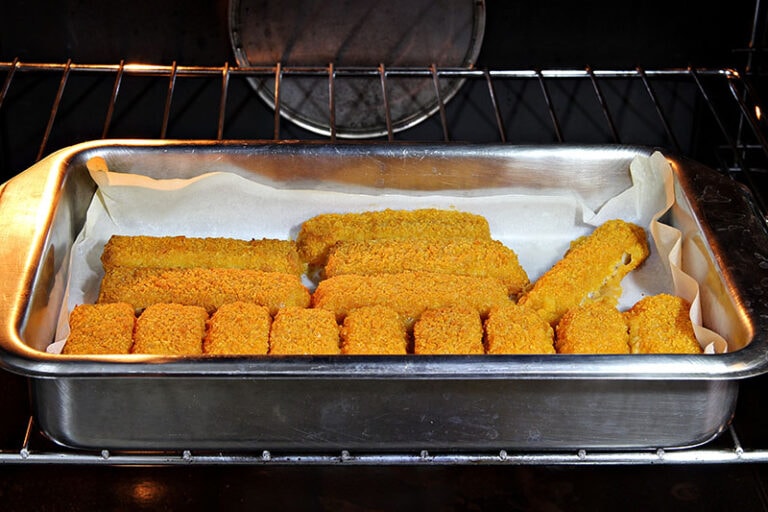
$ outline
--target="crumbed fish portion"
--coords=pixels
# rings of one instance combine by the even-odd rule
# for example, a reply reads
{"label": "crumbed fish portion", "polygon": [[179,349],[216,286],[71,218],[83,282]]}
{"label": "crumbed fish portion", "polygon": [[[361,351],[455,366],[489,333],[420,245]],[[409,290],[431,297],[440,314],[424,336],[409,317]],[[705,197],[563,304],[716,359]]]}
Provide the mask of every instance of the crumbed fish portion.
{"label": "crumbed fish portion", "polygon": [[325,265],[329,249],[339,241],[347,241],[377,239],[403,239],[426,238],[449,239],[453,238],[470,239],[490,239],[490,230],[487,220],[482,216],[462,211],[426,208],[428,209],[400,210],[389,209],[356,213],[335,213],[321,214],[304,221],[297,236],[298,251],[303,261],[315,266]]}
{"label": "crumbed fish portion", "polygon": [[567,253],[535,282],[532,287],[521,296],[519,303],[533,309],[552,325],[555,326],[564,313],[570,309],[591,301],[603,300],[616,305],[621,294],[621,280],[631,271],[639,266],[649,256],[649,248],[645,231],[637,225],[620,220],[610,220],[598,227],[589,235],[573,242]]}
{"label": "crumbed fish portion", "polygon": [[503,306],[492,308],[484,324],[487,354],[554,354],[554,331],[550,324],[530,308],[516,304],[511,303]]}
{"label": "crumbed fish portion", "polygon": [[680,297],[668,294],[659,294],[645,297],[637,302],[631,309],[624,313],[629,329],[629,341],[631,353],[640,354],[680,353],[695,354],[702,352],[702,348],[696,338],[690,316],[690,304]]}
{"label": "crumbed fish portion", "polygon": [[217,237],[203,238],[179,236],[137,236],[113,235],[105,245],[101,258],[104,269],[120,266],[133,267],[187,268],[199,267],[206,268],[239,268],[301,275],[306,269],[306,265],[301,261],[295,241],[263,238],[248,240]]}
{"label": "crumbed fish portion", "polygon": [[344,319],[340,333],[342,354],[367,355],[406,355],[408,346],[408,338],[406,325],[401,316],[392,308],[381,305],[375,305],[355,309],[349,312]]}
{"label": "crumbed fish portion", "polygon": [[177,355],[202,355],[202,345],[208,318],[208,312],[203,307],[177,304],[158,303],[147,307],[137,319],[132,352],[139,354]]}
{"label": "crumbed fish portion", "polygon": [[128,303],[112,303],[110,304],[81,304],[74,307],[69,317],[69,323],[70,331],[62,351],[63,354],[129,354],[133,341],[133,334],[135,323],[134,308]]}
{"label": "crumbed fish portion", "polygon": [[292,306],[307,307],[310,303],[310,292],[303,284],[300,277],[292,274],[259,271],[248,269],[216,268],[181,268],[171,269],[142,267],[136,268],[117,267],[107,270],[101,284],[98,303],[126,302],[132,305],[138,312],[155,303],[173,303],[201,306],[211,313],[224,304],[238,301],[253,302],[267,307],[273,317],[281,307]]}
{"label": "crumbed fish portion", "polygon": [[494,277],[504,283],[510,295],[516,296],[529,285],[528,275],[519,263],[517,255],[513,250],[496,240],[476,239],[434,239],[388,240],[379,239],[362,241],[342,241],[333,246],[330,250],[325,270],[325,278],[346,274],[400,273],[407,271],[421,271],[481,277]]}
{"label": "crumbed fish portion", "polygon": [[451,306],[461,306],[473,309],[485,316],[492,306],[506,304],[512,302],[507,293],[506,287],[496,278],[463,276],[425,272],[405,272],[396,274],[358,275],[354,274],[341,275],[321,281],[314,292],[312,299],[313,307],[330,310],[335,313],[337,320],[341,322],[348,313],[357,308],[376,305],[385,305],[397,311],[404,319],[409,329],[422,313],[427,309],[435,309]]}
{"label": "crumbed fish portion", "polygon": [[567,311],[558,322],[555,332],[556,339],[555,344],[556,352],[564,354],[629,354],[629,337],[628,328],[623,314],[614,306],[602,301],[597,301],[573,308]]}
{"label": "crumbed fish portion", "polygon": [[332,312],[325,310],[289,307],[279,310],[273,321],[269,339],[270,346],[269,353],[273,355],[332,355],[340,353],[339,342],[339,327]]}
{"label": "crumbed fish portion", "polygon": [[249,302],[238,301],[221,305],[209,319],[206,334],[203,345],[203,353],[214,355],[266,355],[269,348],[269,336],[272,318],[267,307]]}
{"label": "crumbed fish portion", "polygon": [[433,354],[483,354],[483,327],[481,318],[477,310],[454,306],[445,308],[425,310],[413,326],[414,347],[413,352],[420,355]]}

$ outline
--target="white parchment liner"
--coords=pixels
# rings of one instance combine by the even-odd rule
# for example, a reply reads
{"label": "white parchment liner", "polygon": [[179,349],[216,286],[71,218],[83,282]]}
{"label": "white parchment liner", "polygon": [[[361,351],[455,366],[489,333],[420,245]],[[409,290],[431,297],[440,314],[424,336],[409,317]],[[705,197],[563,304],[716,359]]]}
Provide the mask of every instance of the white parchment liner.
{"label": "white parchment liner", "polygon": [[655,153],[650,157],[636,157],[630,164],[631,186],[593,211],[574,193],[566,191],[544,195],[512,190],[501,193],[461,195],[451,190],[450,195],[376,191],[369,193],[326,190],[304,190],[276,188],[225,172],[205,174],[192,179],[157,180],[138,174],[110,172],[102,158],[94,158],[87,164],[98,189],[88,210],[86,224],[73,245],[66,302],[59,319],[56,342],[49,346],[48,352],[59,353],[68,334],[68,314],[76,304],[96,302],[103,271],[100,260],[104,245],[112,234],[165,236],[178,235],[206,237],[217,236],[246,239],[259,238],[294,238],[302,222],[319,213],[350,212],[388,208],[410,209],[431,207],[456,209],[480,214],[488,219],[493,237],[513,249],[532,282],[562,257],[572,240],[588,233],[608,219],[618,218],[644,226],[653,240],[650,258],[622,281],[623,292],[618,309],[626,310],[643,296],[665,292],[679,295],[692,303],[691,316],[699,341],[708,353],[722,353],[728,350],[727,342],[718,334],[701,326],[704,318],[720,317],[718,325],[726,325],[738,319],[723,317],[723,311],[702,311],[698,282],[682,270],[683,232],[658,221],[675,203],[674,178],[670,165],[661,153]]}

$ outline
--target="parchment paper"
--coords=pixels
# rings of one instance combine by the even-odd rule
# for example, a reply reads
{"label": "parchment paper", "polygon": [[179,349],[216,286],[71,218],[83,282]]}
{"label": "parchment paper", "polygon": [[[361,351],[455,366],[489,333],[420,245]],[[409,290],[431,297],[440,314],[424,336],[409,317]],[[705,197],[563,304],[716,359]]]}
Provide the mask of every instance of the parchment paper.
{"label": "parchment paper", "polygon": [[56,342],[49,347],[49,352],[59,353],[68,332],[68,314],[76,304],[95,302],[103,273],[100,258],[104,245],[113,234],[166,236],[175,235],[206,237],[220,236],[245,239],[260,238],[294,239],[302,222],[320,213],[384,209],[451,208],[483,215],[488,219],[492,236],[514,250],[532,282],[562,257],[573,239],[587,234],[606,220],[618,218],[644,226],[652,239],[651,257],[623,280],[619,309],[626,310],[644,296],[664,292],[676,294],[692,302],[691,315],[700,344],[710,353],[727,351],[727,343],[720,335],[701,326],[706,315],[723,315],[718,311],[702,311],[698,283],[681,269],[682,232],[658,221],[675,204],[674,179],[670,165],[661,153],[655,153],[649,158],[637,157],[630,164],[631,186],[593,212],[575,193],[564,190],[561,194],[533,195],[528,191],[483,195],[420,195],[374,191],[370,195],[357,190],[353,193],[343,191],[282,189],[255,182],[231,173],[211,173],[187,180],[156,180],[142,175],[110,172],[102,158],[93,158],[87,165],[98,188],[87,214],[86,224],[73,245],[66,303],[59,320]]}

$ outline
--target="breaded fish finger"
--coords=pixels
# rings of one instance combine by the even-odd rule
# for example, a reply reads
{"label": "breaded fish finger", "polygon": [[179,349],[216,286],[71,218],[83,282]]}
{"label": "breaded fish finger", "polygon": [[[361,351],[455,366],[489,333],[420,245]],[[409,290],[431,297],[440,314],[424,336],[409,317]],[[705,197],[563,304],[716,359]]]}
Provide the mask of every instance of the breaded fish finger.
{"label": "breaded fish finger", "polygon": [[331,355],[339,353],[339,329],[334,316],[331,312],[324,310],[287,307],[279,311],[273,320],[270,336],[270,346],[269,353],[273,355]]}
{"label": "breaded fish finger", "polygon": [[396,240],[378,240],[363,241],[342,241],[333,246],[330,250],[325,270],[325,278],[346,274],[398,273],[406,271],[420,271],[482,277],[495,277],[505,284],[510,295],[517,295],[530,283],[527,274],[520,264],[514,251],[497,240],[433,239]]}
{"label": "breaded fish finger", "polygon": [[282,307],[293,305],[307,308],[310,302],[310,293],[302,283],[300,277],[295,275],[246,269],[232,269],[222,268],[208,269],[202,268],[176,269],[115,267],[106,272],[101,284],[98,303],[127,302],[139,311],[155,303],[171,302],[204,307],[210,314],[223,304],[239,301],[253,302],[267,307],[273,316]]}
{"label": "breaded fish finger", "polygon": [[487,354],[554,354],[554,333],[550,324],[530,308],[511,303],[504,306],[492,308],[484,324]]}
{"label": "breaded fish finger", "polygon": [[118,266],[134,267],[187,268],[197,267],[210,268],[245,268],[270,272],[279,272],[300,275],[305,271],[305,266],[299,257],[295,241],[272,239],[244,240],[218,237],[202,238],[179,236],[135,236],[113,235],[105,245],[101,258],[103,267],[107,269]]}
{"label": "breaded fish finger", "polygon": [[484,316],[492,306],[511,302],[504,285],[495,278],[462,276],[424,272],[405,272],[396,274],[359,275],[351,274],[338,276],[321,281],[313,294],[313,307],[331,310],[335,313],[338,321],[342,321],[349,312],[360,307],[376,305],[386,305],[402,315],[408,327],[427,309],[436,309],[449,306],[461,306],[474,309]]}
{"label": "breaded fish finger", "polygon": [[344,319],[340,333],[342,354],[371,355],[405,355],[407,351],[408,340],[405,322],[395,310],[386,306],[370,306],[351,310]]}
{"label": "breaded fish finger", "polygon": [[629,338],[628,329],[623,314],[615,307],[605,302],[597,301],[568,310],[562,317],[557,325],[555,332],[556,336],[555,347],[557,352],[563,354],[629,354]]}
{"label": "breaded fish finger", "polygon": [[204,308],[196,306],[188,306],[177,304],[158,303],[147,307],[137,319],[132,353],[168,355],[202,355],[202,345],[208,318],[208,314]]}
{"label": "breaded fish finger", "polygon": [[238,301],[221,305],[209,319],[206,334],[203,345],[204,354],[223,355],[266,355],[269,347],[269,335],[272,319],[267,308],[254,303]]}
{"label": "breaded fish finger", "polygon": [[702,349],[695,336],[693,326],[689,316],[690,304],[682,298],[667,294],[660,294],[645,297],[637,302],[631,309],[624,313],[629,329],[629,340],[631,352],[635,354],[662,353],[688,353],[692,354],[701,353]]}
{"label": "breaded fish finger", "polygon": [[135,322],[134,308],[130,304],[122,303],[111,304],[81,304],[75,307],[70,314],[69,320],[70,332],[62,351],[63,354],[128,354],[133,343],[133,334]]}
{"label": "breaded fish finger", "polygon": [[573,242],[565,256],[535,282],[532,288],[523,294],[518,302],[533,309],[554,326],[565,312],[584,303],[599,300],[607,300],[615,306],[621,293],[620,281],[632,270],[639,266],[649,256],[649,248],[644,230],[638,226],[621,220],[610,220],[601,225],[591,234]]}
{"label": "breaded fish finger", "polygon": [[490,230],[487,220],[480,215],[452,210],[432,209],[402,210],[385,209],[385,210],[356,213],[338,213],[320,214],[305,221],[302,225],[297,237],[297,242],[299,253],[303,260],[312,265],[324,265],[329,250],[337,241],[348,240],[432,238],[445,239],[455,238],[470,239],[490,239]]}
{"label": "breaded fish finger", "polygon": [[476,310],[459,307],[447,307],[438,309],[429,309],[423,312],[413,327],[414,347],[414,354],[483,354],[483,325],[479,314]]}

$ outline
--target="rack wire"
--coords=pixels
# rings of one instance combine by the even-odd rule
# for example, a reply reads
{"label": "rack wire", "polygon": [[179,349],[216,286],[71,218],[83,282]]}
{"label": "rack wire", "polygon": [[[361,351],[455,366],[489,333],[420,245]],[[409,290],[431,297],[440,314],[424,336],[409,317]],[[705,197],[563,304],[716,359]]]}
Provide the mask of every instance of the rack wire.
{"label": "rack wire", "polygon": [[[2,165],[3,177],[9,178],[56,149],[85,140],[104,138],[247,139],[327,139],[340,143],[345,135],[336,129],[336,92],[343,80],[369,80],[372,88],[380,88],[382,118],[386,120],[385,136],[370,138],[387,142],[402,140],[522,143],[583,143],[636,144],[658,146],[699,160],[747,182],[765,212],[765,200],[761,195],[768,153],[764,118],[757,92],[748,79],[734,69],[649,69],[607,70],[594,69],[540,70],[421,68],[368,68],[312,67],[233,67],[227,64],[218,67],[130,64],[27,63],[17,60],[0,63],[0,120],[3,124]],[[312,133],[290,122],[281,109],[281,90],[290,82],[310,77],[327,80],[327,134]],[[393,129],[388,90],[401,80],[420,81],[434,92],[435,115],[401,132]],[[253,83],[262,84],[272,81],[275,109],[268,107],[254,91]],[[442,85],[457,80],[465,82],[458,95],[448,102],[441,93]]]}
{"label": "rack wire", "polygon": [[625,451],[590,451],[581,449],[570,452],[525,452],[501,450],[494,452],[431,452],[426,450],[410,453],[353,453],[347,450],[334,453],[284,453],[265,450],[254,452],[195,452],[188,450],[161,452],[112,452],[108,450],[84,451],[54,446],[34,430],[34,419],[29,418],[22,444],[16,448],[0,448],[0,464],[14,464],[109,465],[122,466],[147,465],[164,466],[187,465],[261,465],[265,466],[328,465],[364,466],[369,465],[433,465],[437,466],[456,465],[499,465],[504,466],[527,465],[582,465],[662,465],[760,463],[768,462],[768,448],[744,448],[732,424],[720,438],[701,447],[675,450],[656,449]]}
{"label": "rack wire", "polygon": [[[347,142],[336,124],[337,91],[342,80],[366,80],[380,92],[384,135],[370,137],[384,144],[406,140],[514,144],[637,144],[662,148],[705,163],[749,187],[759,210],[765,219],[768,184],[768,142],[759,92],[750,78],[733,69],[686,68],[674,69],[460,69],[431,66],[420,68],[389,68],[383,65],[368,68],[274,66],[261,67],[154,65],[121,62],[116,64],[30,63],[18,59],[0,64],[0,171],[6,180],[58,149],[90,139],[137,138],[229,140],[325,139],[342,144]],[[100,464],[115,465],[260,464],[264,465],[327,464],[475,465],[706,464],[768,462],[768,447],[744,448],[734,423],[717,439],[700,447],[678,450],[547,453],[496,452],[492,453],[316,453],[196,453],[190,452],[119,453],[82,451],[55,446],[38,433],[30,417],[16,446],[0,446],[0,464]],[[314,133],[294,124],[281,108],[281,88],[291,81],[309,77],[322,80],[327,88],[327,134]],[[433,114],[420,123],[398,131],[393,126],[389,93],[397,80],[418,81],[434,92]],[[275,108],[266,105],[255,89],[271,82]],[[464,82],[456,96],[448,100],[441,93],[444,84],[458,80]]]}

